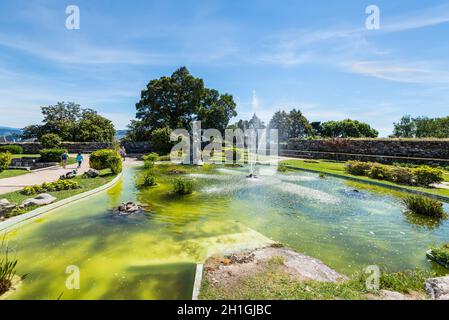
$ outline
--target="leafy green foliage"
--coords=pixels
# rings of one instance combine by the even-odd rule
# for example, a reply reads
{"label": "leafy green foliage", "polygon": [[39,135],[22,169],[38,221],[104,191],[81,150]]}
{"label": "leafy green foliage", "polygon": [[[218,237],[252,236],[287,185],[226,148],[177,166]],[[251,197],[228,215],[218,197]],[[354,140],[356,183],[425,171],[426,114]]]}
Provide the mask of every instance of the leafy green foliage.
{"label": "leafy green foliage", "polygon": [[26,187],[20,192],[24,195],[32,195],[46,192],[50,192],[68,190],[72,190],[79,189],[80,185],[76,181],[68,180],[59,180],[54,182],[48,183],[44,183],[40,185],[36,185],[28,187]]}
{"label": "leafy green foliage", "polygon": [[173,192],[180,195],[185,195],[193,193],[193,190],[194,184],[192,180],[184,178],[178,178],[174,180],[173,181]]}
{"label": "leafy green foliage", "polygon": [[39,140],[43,148],[49,149],[56,148],[60,147],[60,146],[62,142],[61,138],[56,134],[52,133],[49,133],[42,135]]}
{"label": "leafy green foliage", "polygon": [[153,152],[148,154],[144,156],[143,155],[143,160],[146,161],[146,160],[154,162],[158,161],[159,157],[159,155],[157,153]]}
{"label": "leafy green foliage", "polygon": [[373,164],[369,162],[353,161],[348,161],[345,167],[345,171],[350,174],[363,176],[368,174],[368,173],[371,169],[372,165]]}
{"label": "leafy green foliage", "polygon": [[8,152],[4,152],[6,153],[0,153],[0,172],[2,172],[8,168],[11,163],[12,159],[12,155]]}
{"label": "leafy green foliage", "polygon": [[143,174],[141,180],[139,184],[142,186],[148,187],[150,186],[154,186],[157,184],[156,181],[156,177],[153,171],[151,170],[146,170]]}
{"label": "leafy green foliage", "polygon": [[22,146],[14,145],[7,145],[3,146],[0,146],[0,153],[4,153],[8,152],[12,154],[23,154],[23,148]]}
{"label": "leafy green foliage", "polygon": [[[169,77],[162,77],[158,79],[151,80],[142,92],[140,101],[136,105],[136,117],[138,120],[131,123],[127,137],[128,140],[138,140],[143,141],[148,140],[152,132],[158,129],[169,128],[167,130],[181,128],[190,129],[190,123],[194,120],[201,120],[203,128],[215,128],[219,130],[224,130],[232,117],[236,116],[236,105],[231,95],[225,94],[221,94],[216,90],[206,88],[202,79],[193,77],[186,67],[182,67],[177,70]],[[159,152],[168,153],[170,150],[155,147]],[[167,144],[169,140],[164,139],[164,143]],[[152,136],[152,141],[156,138]]]}
{"label": "leafy green foliage", "polygon": [[438,118],[434,118],[422,117],[413,118],[409,115],[404,115],[398,123],[394,123],[394,137],[421,138],[449,138],[449,117]]}
{"label": "leafy green foliage", "polygon": [[392,176],[390,167],[385,165],[374,163],[371,167],[368,173],[368,176],[373,179],[384,180],[392,180]]}
{"label": "leafy green foliage", "polygon": [[446,216],[443,207],[443,203],[435,199],[423,196],[417,195],[410,195],[403,199],[403,202],[409,212],[429,217],[436,218],[442,218]]}
{"label": "leafy green foliage", "polygon": [[372,128],[368,124],[355,120],[347,119],[340,121],[331,121],[325,122],[321,124],[321,135],[324,137],[331,137],[338,138],[336,137],[345,138],[364,138],[362,137],[371,138],[376,138],[378,135],[378,131]]}
{"label": "leafy green foliage", "polygon": [[93,152],[90,156],[89,163],[91,168],[98,170],[109,169],[115,174],[119,174],[122,170],[122,159],[120,155],[116,150],[108,149],[103,149]]}
{"label": "leafy green foliage", "polygon": [[61,161],[61,157],[65,151],[66,150],[60,149],[43,149],[39,151],[41,158],[40,156],[40,161],[43,162],[59,162]]}
{"label": "leafy green foliage", "polygon": [[1,257],[0,258],[0,296],[9,290],[12,284],[13,279],[16,274],[16,268],[18,261],[15,259],[10,259],[10,251],[5,241],[5,238],[3,238],[0,244],[0,253]]}
{"label": "leafy green foliage", "polygon": [[277,171],[281,173],[284,173],[288,171],[288,170],[287,166],[283,164],[279,164],[277,168]]}
{"label": "leafy green foliage", "polygon": [[32,125],[24,128],[23,138],[40,138],[46,134],[56,134],[64,141],[89,142],[112,142],[115,135],[115,130],[111,121],[97,114],[97,112],[91,109],[82,109],[81,106],[73,102],[59,102],[55,105],[41,107],[44,118],[42,125]]}
{"label": "leafy green foliage", "polygon": [[172,148],[175,144],[174,142],[170,141],[170,137],[171,129],[168,127],[163,127],[165,128],[160,128],[155,130],[151,132],[150,137],[150,142],[153,149],[158,151],[158,153],[165,154],[170,152]]}
{"label": "leafy green foliage", "polygon": [[441,169],[435,168],[433,168],[429,166],[421,166],[413,170],[416,177],[416,184],[424,186],[428,186],[434,183],[439,183],[443,181],[444,181],[444,173]]}
{"label": "leafy green foliage", "polygon": [[449,265],[449,243],[445,243],[441,245],[434,247],[431,248],[432,255],[438,260],[443,262]]}

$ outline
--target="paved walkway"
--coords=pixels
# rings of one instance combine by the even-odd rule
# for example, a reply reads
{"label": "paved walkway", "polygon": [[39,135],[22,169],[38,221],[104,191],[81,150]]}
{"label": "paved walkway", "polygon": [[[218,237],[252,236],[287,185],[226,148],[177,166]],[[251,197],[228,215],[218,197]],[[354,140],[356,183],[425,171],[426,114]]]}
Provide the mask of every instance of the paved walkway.
{"label": "paved walkway", "polygon": [[[33,186],[31,185],[41,184],[45,182],[52,182],[58,180],[60,176],[69,172],[73,170],[77,169],[77,164],[70,164],[72,165],[67,165],[65,169],[61,167],[53,168],[46,169],[35,172],[31,172],[27,174],[19,176],[1,179],[0,180],[0,195],[3,194],[20,190],[27,186]],[[82,174],[89,169],[89,155],[84,155],[84,161],[80,170],[78,170],[78,174]],[[72,157],[77,156],[75,155],[71,155]]]}

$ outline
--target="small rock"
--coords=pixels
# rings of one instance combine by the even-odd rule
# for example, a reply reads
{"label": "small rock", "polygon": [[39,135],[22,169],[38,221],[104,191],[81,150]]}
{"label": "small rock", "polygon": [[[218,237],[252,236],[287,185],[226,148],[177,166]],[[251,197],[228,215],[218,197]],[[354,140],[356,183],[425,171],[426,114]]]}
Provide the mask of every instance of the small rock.
{"label": "small rock", "polygon": [[0,199],[0,208],[3,207],[5,207],[11,204],[7,199]]}
{"label": "small rock", "polygon": [[26,207],[29,206],[40,206],[49,204],[55,201],[57,199],[56,198],[48,194],[40,194],[34,198],[26,199],[26,200],[22,202],[22,206]]}
{"label": "small rock", "polygon": [[232,263],[233,262],[229,259],[225,259],[222,261],[223,265],[231,265]]}
{"label": "small rock", "polygon": [[100,172],[98,170],[90,169],[84,173],[83,176],[85,178],[95,178],[99,176]]}
{"label": "small rock", "polygon": [[430,299],[439,300],[449,300],[449,276],[445,276],[447,277],[431,278],[426,280],[425,285],[426,290],[427,294],[432,298]]}
{"label": "small rock", "polygon": [[74,170],[72,171],[71,171],[65,174],[66,175],[61,175],[60,178],[62,180],[75,178],[77,174],[77,172],[78,171]]}

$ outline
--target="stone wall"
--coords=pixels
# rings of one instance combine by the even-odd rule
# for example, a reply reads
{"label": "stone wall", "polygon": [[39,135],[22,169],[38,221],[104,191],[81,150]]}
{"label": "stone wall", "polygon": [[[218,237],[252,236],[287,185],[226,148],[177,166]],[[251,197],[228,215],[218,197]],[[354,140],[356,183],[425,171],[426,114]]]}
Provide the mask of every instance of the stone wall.
{"label": "stone wall", "polygon": [[[69,153],[76,153],[80,152],[85,153],[90,153],[100,149],[111,148],[113,145],[110,143],[84,142],[64,142],[60,148],[67,149]],[[125,142],[121,145],[123,145],[129,154],[139,154],[148,153],[152,151],[149,142]],[[0,143],[0,146],[7,145],[18,145],[23,147],[25,154],[38,154],[42,148],[40,142],[25,142],[21,143]]]}
{"label": "stone wall", "polygon": [[291,139],[286,148],[281,151],[281,155],[309,158],[319,158],[341,160],[359,159],[364,161],[395,162],[408,162],[440,164],[449,165],[449,139],[331,139],[313,140]]}

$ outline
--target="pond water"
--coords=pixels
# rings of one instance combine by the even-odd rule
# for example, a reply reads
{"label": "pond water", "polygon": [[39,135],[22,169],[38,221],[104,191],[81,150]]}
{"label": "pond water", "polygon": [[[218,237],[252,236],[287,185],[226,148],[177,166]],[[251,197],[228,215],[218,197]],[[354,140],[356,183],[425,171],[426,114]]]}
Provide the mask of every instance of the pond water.
{"label": "pond water", "polygon": [[[436,222],[404,214],[399,197],[362,188],[354,192],[354,185],[344,180],[329,177],[322,179],[316,174],[298,172],[276,173],[274,167],[260,166],[255,169],[259,179],[246,179],[248,168],[221,168],[211,169],[189,168],[189,177],[196,180],[196,192],[187,196],[175,196],[170,194],[172,176],[159,169],[158,186],[139,190],[135,186],[135,175],[139,173],[139,168],[126,168],[122,181],[107,192],[56,210],[7,233],[10,247],[17,253],[19,274],[28,274],[20,288],[9,298],[16,299],[190,299],[196,263],[204,260],[210,255],[266,244],[269,238],[321,260],[339,272],[350,275],[369,265],[378,265],[394,271],[419,267],[445,273],[443,269],[426,259],[425,252],[430,245],[449,241],[449,224],[448,220]],[[124,201],[130,200],[148,204],[152,212],[131,217],[113,217],[109,210]],[[70,290],[66,288],[67,266],[77,266],[80,271],[80,290]],[[449,213],[449,206],[445,203],[445,208]]]}

